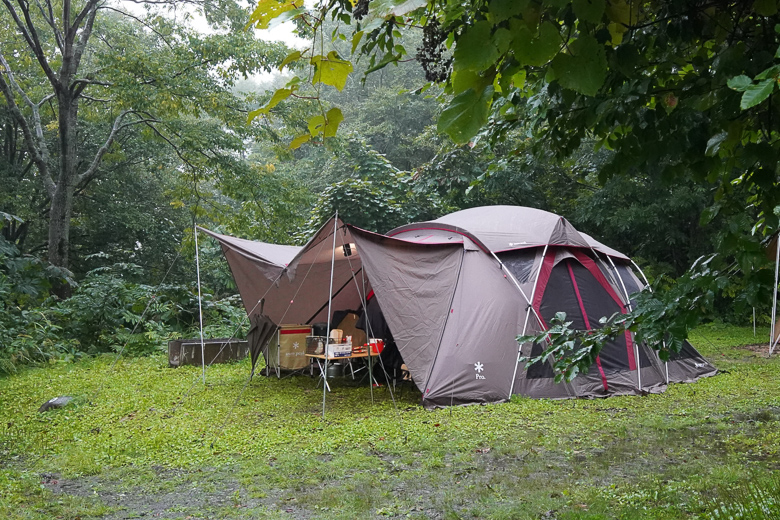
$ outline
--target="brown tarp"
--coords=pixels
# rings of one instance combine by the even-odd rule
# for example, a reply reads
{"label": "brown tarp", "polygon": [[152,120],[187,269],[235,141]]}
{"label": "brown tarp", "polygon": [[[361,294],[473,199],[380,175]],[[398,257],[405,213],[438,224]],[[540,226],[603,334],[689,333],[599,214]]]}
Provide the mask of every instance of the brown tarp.
{"label": "brown tarp", "polygon": [[328,321],[328,304],[330,291],[331,267],[333,262],[333,300],[332,309],[356,309],[360,307],[367,285],[361,269],[360,255],[353,249],[348,247],[345,254],[345,244],[354,243],[349,232],[340,220],[330,219],[304,247],[282,246],[257,242],[249,244],[244,240],[217,234],[204,229],[202,230],[217,239],[220,243],[235,280],[245,308],[248,314],[262,314],[278,325],[291,323],[304,324]]}

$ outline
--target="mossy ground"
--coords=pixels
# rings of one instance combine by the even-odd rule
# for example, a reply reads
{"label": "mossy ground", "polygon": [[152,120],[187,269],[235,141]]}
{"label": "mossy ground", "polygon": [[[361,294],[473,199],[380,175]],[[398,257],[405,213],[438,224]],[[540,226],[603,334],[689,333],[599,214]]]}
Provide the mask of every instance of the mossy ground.
{"label": "mossy ground", "polygon": [[[517,398],[506,404],[427,411],[419,406],[419,394],[405,387],[393,402],[387,389],[374,390],[373,399],[366,383],[336,382],[322,418],[322,391],[310,377],[273,378],[257,377],[247,385],[248,362],[211,366],[202,382],[199,367],[168,368],[164,356],[119,360],[103,357],[33,369],[0,380],[0,517],[17,519],[80,518],[353,518],[357,517],[587,519],[618,518],[707,518],[722,491],[746,481],[762,481],[780,467],[780,395],[777,391],[780,362],[763,350],[744,346],[767,341],[766,329],[754,338],[752,329],[712,325],[694,331],[692,341],[723,373],[690,385],[673,385],[665,394],[597,400],[546,401]],[[63,394],[77,398],[65,408],[41,414],[36,411],[44,401]]]}

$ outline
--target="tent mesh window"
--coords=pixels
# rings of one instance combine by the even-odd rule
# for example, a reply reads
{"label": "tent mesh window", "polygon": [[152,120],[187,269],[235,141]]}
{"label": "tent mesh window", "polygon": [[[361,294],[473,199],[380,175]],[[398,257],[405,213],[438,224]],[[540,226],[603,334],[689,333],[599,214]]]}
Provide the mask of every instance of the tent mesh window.
{"label": "tent mesh window", "polygon": [[[599,321],[601,317],[608,317],[617,312],[621,312],[620,306],[613,299],[606,290],[587,269],[578,262],[571,260],[565,260],[554,267],[547,282],[541,304],[541,316],[548,323],[557,312],[564,312],[574,328],[581,330],[600,327]],[[602,349],[599,356],[602,370],[607,373],[630,370],[634,360],[634,349],[624,335],[606,344]],[[640,353],[640,366],[651,366],[646,354]]]}
{"label": "tent mesh window", "polygon": [[530,281],[532,275],[536,273],[533,268],[535,259],[537,255],[537,251],[535,248],[525,249],[509,251],[496,254],[520,284]]}

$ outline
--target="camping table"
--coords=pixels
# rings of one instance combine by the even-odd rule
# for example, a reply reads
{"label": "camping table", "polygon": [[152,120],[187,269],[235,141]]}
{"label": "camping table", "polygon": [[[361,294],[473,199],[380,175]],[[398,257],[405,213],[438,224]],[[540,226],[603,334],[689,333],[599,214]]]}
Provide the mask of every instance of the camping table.
{"label": "camping table", "polygon": [[[324,354],[306,354],[307,357],[316,361],[320,371],[320,377],[323,381],[326,388],[330,391],[330,387],[327,382],[326,366],[328,362],[348,360],[350,361],[350,368],[352,371],[351,364],[352,359],[368,359],[369,381],[371,385],[374,382],[372,372],[372,358],[379,356],[379,354],[374,352],[369,353],[368,351],[363,353],[354,353],[348,356],[327,356]],[[354,380],[354,369],[352,373]]]}

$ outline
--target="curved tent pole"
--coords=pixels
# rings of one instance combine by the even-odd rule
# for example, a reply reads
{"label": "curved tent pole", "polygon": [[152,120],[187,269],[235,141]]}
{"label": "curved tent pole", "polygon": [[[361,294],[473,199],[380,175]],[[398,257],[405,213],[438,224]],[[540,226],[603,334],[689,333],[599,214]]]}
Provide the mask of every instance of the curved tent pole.
{"label": "curved tent pole", "polygon": [[[607,255],[607,257],[622,287],[626,300],[626,305],[629,310],[633,310],[628,292],[624,282],[611,257]],[[638,389],[641,393],[642,384],[641,379],[641,365],[640,360],[638,343],[634,340],[634,345],[637,370],[637,379]]]}
{"label": "curved tent pole", "polygon": [[[653,292],[648,280],[641,268],[632,260],[630,260],[632,264],[642,276],[645,282],[646,286],[651,293]],[[665,372],[666,384],[669,385],[669,380],[668,361],[664,361]],[[665,342],[663,342],[664,348],[665,346]]]}
{"label": "curved tent pole", "polygon": [[[548,250],[548,245],[545,245],[538,270],[532,288],[530,299],[526,297],[527,302],[529,307],[526,311],[525,319],[521,336],[525,335],[531,311],[533,311],[539,322],[543,326],[541,318],[533,307],[533,301],[542,267]],[[518,345],[518,351],[512,379],[509,394],[509,400],[513,394],[513,393],[522,345]],[[523,294],[525,296],[524,292],[520,289],[519,285],[513,276],[511,277]]]}

